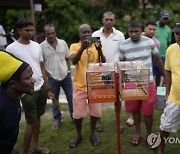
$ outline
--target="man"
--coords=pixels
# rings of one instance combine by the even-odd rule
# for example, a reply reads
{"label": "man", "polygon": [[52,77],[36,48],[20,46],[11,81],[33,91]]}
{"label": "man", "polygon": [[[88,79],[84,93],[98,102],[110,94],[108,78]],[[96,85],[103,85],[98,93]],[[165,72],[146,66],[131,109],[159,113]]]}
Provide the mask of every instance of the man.
{"label": "man", "polygon": [[0,69],[1,67],[0,76],[0,84],[1,82],[0,89],[0,153],[3,154],[11,154],[13,148],[17,140],[19,131],[19,124],[21,116],[21,112],[20,99],[24,93],[33,94],[34,90],[34,80],[32,77],[33,72],[32,71],[31,67],[25,62],[18,59],[12,55],[4,51],[0,51]]}
{"label": "man", "polygon": [[150,68],[150,73],[149,94],[149,98],[146,100],[141,101],[141,100],[126,101],[125,103],[126,111],[130,113],[132,113],[135,125],[135,128],[136,132],[132,139],[131,143],[136,146],[140,143],[141,139],[141,132],[140,125],[141,117],[141,113],[144,114],[144,118],[146,129],[146,138],[151,132],[153,119],[153,115],[154,107],[156,100],[156,88],[155,84],[153,80],[152,65],[152,55],[155,60],[158,66],[162,73],[164,72],[163,69],[163,64],[161,60],[159,55],[158,50],[153,41],[149,38],[141,35],[142,28],[140,23],[136,21],[133,21],[129,24],[128,29],[128,33],[129,37],[120,47],[120,60],[132,61],[131,60],[141,61],[147,66]]}
{"label": "man", "polygon": [[[147,21],[144,28],[144,32],[141,34],[150,38],[154,41],[155,44],[159,51],[160,47],[160,43],[159,42],[154,36],[156,29],[156,23],[153,21]],[[134,121],[133,116],[130,116],[127,121],[128,122],[126,122],[128,126],[130,126],[134,125]],[[153,71],[154,69],[154,65],[153,66]],[[153,58],[154,63],[155,63],[154,59]]]}
{"label": "man", "polygon": [[32,68],[33,72],[33,78],[35,79],[34,90],[35,91],[33,95],[27,95],[29,94],[24,95],[21,99],[23,107],[25,112],[25,116],[27,124],[24,135],[24,137],[23,154],[28,154],[30,146],[31,140],[33,137],[32,147],[32,151],[34,152],[45,153],[49,153],[49,150],[38,145],[38,140],[40,128],[40,117],[44,114],[46,105],[47,96],[47,94],[49,98],[53,98],[54,97],[51,91],[47,89],[48,85],[44,67],[43,66],[43,60],[42,55],[41,48],[39,44],[31,40],[33,36],[34,30],[34,26],[32,22],[24,18],[21,18],[17,23],[17,30],[20,35],[20,36],[17,41],[14,42],[8,46],[7,47],[7,51],[14,54],[16,56],[20,59],[21,59],[29,63]]}
{"label": "man", "polygon": [[[45,64],[45,68],[48,74],[49,82],[52,91],[55,95],[55,99],[59,101],[59,96],[61,87],[62,87],[66,95],[67,100],[68,102],[70,115],[72,119],[72,115],[73,111],[72,104],[72,84],[70,62],[69,53],[69,49],[65,41],[60,39],[56,38],[56,33],[55,28],[52,24],[48,24],[44,26],[44,31],[46,38],[46,40],[41,43],[41,47]],[[53,115],[55,120],[52,129],[58,129],[62,121],[62,117],[61,112],[59,107],[53,103]]]}
{"label": "man", "polygon": [[82,128],[82,122],[87,113],[86,112],[87,105],[89,106],[91,129],[90,140],[92,144],[92,145],[96,146],[100,144],[100,139],[96,136],[95,135],[95,126],[97,121],[97,117],[101,117],[101,104],[96,103],[92,104],[87,104],[87,96],[86,77],[86,73],[88,66],[89,63],[92,63],[105,62],[105,58],[102,51],[100,42],[93,43],[89,40],[89,36],[90,38],[92,33],[91,27],[87,24],[84,24],[80,26],[79,31],[79,35],[80,41],[77,43],[72,44],[70,47],[70,51],[72,63],[75,65],[75,73],[73,83],[74,84],[73,91],[73,119],[74,117],[77,133],[77,137],[71,140],[69,145],[71,149],[75,147],[81,142],[82,138],[81,130]]}
{"label": "man", "polygon": [[168,137],[170,133],[176,132],[180,127],[180,119],[179,121],[180,113],[180,94],[179,96],[180,89],[179,85],[180,79],[179,81],[180,76],[179,71],[180,73],[180,21],[178,22],[177,22],[175,27],[173,30],[175,37],[176,43],[173,44],[169,46],[166,53],[165,68],[165,72],[166,90],[166,94],[165,98],[166,102],[166,106],[164,110],[164,112],[161,117],[160,127],[161,133],[160,131],[161,137],[161,143],[159,147],[158,148],[158,154],[163,154],[163,152],[165,144],[165,138],[167,138]]}
{"label": "man", "polygon": [[[111,62],[116,62],[118,61],[119,53],[119,46],[125,39],[124,34],[118,30],[114,28],[115,22],[115,14],[110,11],[106,11],[103,16],[102,21],[103,26],[98,30],[93,33],[92,36],[93,37],[100,37],[100,38],[106,59],[106,62],[110,63]],[[103,129],[103,127],[99,118],[96,125],[96,130],[98,131],[102,131]],[[121,126],[121,131],[123,130]]]}
{"label": "man", "polygon": [[[160,16],[159,21],[156,22],[157,28],[156,26],[156,31],[155,36],[159,41],[160,42],[160,46],[159,53],[161,58],[164,64],[166,52],[167,47],[170,45],[171,41],[171,30],[167,24],[169,20],[170,16],[169,12],[165,10],[164,10],[160,12]],[[154,61],[154,73],[156,82],[156,86],[159,86],[160,84],[161,77],[162,75],[157,67],[156,63]]]}
{"label": "man", "polygon": [[155,44],[159,51],[160,47],[160,42],[154,37],[156,30],[156,23],[153,21],[147,21],[144,28],[144,32],[141,34],[150,38],[154,41]]}

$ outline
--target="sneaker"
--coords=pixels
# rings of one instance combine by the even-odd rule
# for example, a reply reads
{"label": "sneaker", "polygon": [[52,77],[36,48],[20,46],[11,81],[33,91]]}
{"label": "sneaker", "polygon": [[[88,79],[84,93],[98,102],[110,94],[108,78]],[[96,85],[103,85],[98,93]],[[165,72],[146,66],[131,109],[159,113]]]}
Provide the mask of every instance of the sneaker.
{"label": "sneaker", "polygon": [[62,124],[62,119],[61,121],[57,120],[54,120],[54,122],[52,126],[53,131],[54,130],[57,130],[60,126],[61,122]]}

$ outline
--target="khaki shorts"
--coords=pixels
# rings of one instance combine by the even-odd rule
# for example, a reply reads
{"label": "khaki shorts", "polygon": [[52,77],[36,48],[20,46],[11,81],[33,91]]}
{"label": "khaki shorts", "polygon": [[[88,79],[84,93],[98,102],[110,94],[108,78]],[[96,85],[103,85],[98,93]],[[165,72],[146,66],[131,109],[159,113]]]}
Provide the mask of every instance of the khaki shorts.
{"label": "khaki shorts", "polygon": [[179,121],[180,115],[180,106],[176,105],[176,104],[169,100],[166,101],[166,106],[164,110],[164,112],[161,117],[160,128],[163,131],[170,132],[174,133],[172,132],[177,132],[178,129],[180,129],[180,119]]}
{"label": "khaki shorts", "polygon": [[45,85],[43,85],[39,91],[34,92],[34,94],[33,95],[29,95],[27,94],[22,97],[21,101],[25,112],[25,116],[27,124],[29,125],[33,125],[41,115],[43,115],[45,112],[47,97],[47,89]]}
{"label": "khaki shorts", "polygon": [[101,109],[101,105],[100,103],[88,104],[87,99],[87,92],[82,91],[78,89],[75,86],[73,89],[73,117],[74,119],[78,119],[83,118],[87,116],[87,107],[88,105],[89,109],[90,116],[97,117],[101,117],[102,113]]}

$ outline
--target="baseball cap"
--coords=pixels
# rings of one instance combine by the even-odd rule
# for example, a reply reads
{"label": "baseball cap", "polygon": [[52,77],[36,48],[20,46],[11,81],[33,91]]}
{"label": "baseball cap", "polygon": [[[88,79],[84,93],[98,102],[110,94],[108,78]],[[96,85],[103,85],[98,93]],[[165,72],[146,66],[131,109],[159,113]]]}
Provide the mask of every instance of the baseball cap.
{"label": "baseball cap", "polygon": [[176,23],[176,24],[173,30],[173,32],[180,33],[180,21],[179,21],[177,22]]}
{"label": "baseball cap", "polygon": [[163,18],[168,18],[169,20],[170,16],[170,13],[166,10],[164,10],[160,12],[160,17]]}

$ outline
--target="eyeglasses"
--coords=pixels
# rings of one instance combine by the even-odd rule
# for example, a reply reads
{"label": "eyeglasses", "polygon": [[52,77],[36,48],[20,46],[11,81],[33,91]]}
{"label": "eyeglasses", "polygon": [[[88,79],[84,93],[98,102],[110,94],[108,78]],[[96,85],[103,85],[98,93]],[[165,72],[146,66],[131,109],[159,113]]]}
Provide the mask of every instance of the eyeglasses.
{"label": "eyeglasses", "polygon": [[180,32],[173,32],[177,35],[180,35]]}

